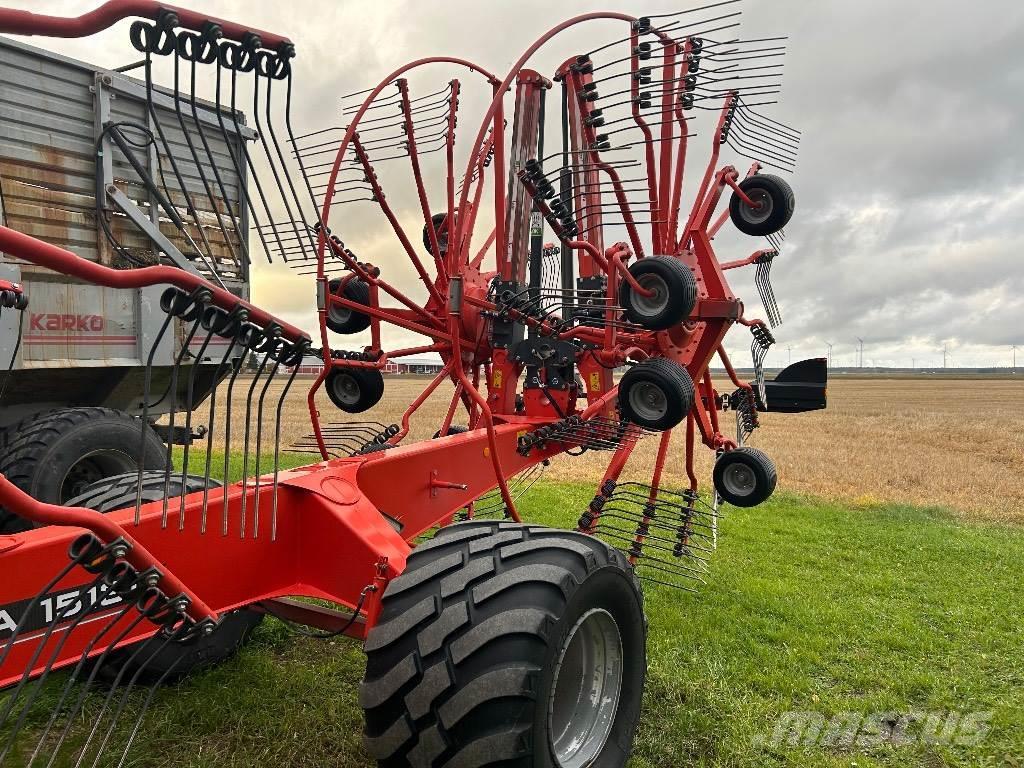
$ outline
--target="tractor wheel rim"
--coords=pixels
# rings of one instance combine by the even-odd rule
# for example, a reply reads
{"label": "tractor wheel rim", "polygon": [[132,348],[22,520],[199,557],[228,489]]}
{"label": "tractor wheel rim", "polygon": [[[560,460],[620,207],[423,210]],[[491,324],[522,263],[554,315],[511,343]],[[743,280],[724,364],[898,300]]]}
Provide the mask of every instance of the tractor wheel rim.
{"label": "tractor wheel rim", "polygon": [[91,485],[108,477],[137,470],[138,466],[137,462],[125,452],[114,449],[101,449],[89,453],[82,457],[69,468],[60,485],[59,497],[61,505],[80,495]]}
{"label": "tractor wheel rim", "polygon": [[722,475],[722,481],[725,488],[731,495],[742,497],[752,494],[756,486],[756,478],[753,471],[745,465],[737,463],[731,465],[726,468]]}
{"label": "tractor wheel rim", "polygon": [[756,203],[761,204],[756,208],[752,207],[742,202],[739,208],[740,214],[745,221],[751,224],[759,224],[768,220],[772,214],[773,208],[773,201],[771,197],[765,190],[757,189],[753,189],[745,192],[750,199]]}
{"label": "tractor wheel rim", "polygon": [[355,378],[347,374],[341,374],[335,379],[334,386],[334,391],[340,401],[347,405],[354,405],[359,402],[360,396],[360,388]]}
{"label": "tractor wheel rim", "polygon": [[668,400],[664,391],[658,386],[651,382],[641,382],[630,388],[628,397],[631,408],[637,416],[645,421],[654,422],[664,417],[668,409]]}
{"label": "tractor wheel rim", "polygon": [[622,639],[614,618],[604,609],[592,609],[581,617],[571,631],[562,649],[555,671],[549,705],[548,729],[552,752],[558,768],[587,768],[602,751],[612,731],[618,709],[624,675]]}
{"label": "tractor wheel rim", "polygon": [[652,274],[646,274],[639,277],[636,281],[644,288],[654,292],[649,296],[643,296],[635,291],[631,292],[630,301],[636,312],[645,317],[656,317],[665,311],[669,301],[669,291],[667,283],[659,276]]}

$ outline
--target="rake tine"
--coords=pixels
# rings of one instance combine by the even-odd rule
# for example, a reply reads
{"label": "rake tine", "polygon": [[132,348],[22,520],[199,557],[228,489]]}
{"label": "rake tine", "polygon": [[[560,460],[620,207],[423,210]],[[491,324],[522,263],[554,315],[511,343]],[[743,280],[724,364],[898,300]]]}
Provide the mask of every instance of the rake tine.
{"label": "rake tine", "polygon": [[280,447],[283,404],[300,368],[305,351],[304,347],[299,347],[297,360],[278,400],[275,416],[274,465],[271,522],[271,541],[276,541],[277,535],[278,509],[278,497],[280,462]]}
{"label": "rake tine", "polygon": [[179,515],[179,532],[184,531],[185,527],[185,492],[187,488],[187,478],[189,471],[189,450],[191,442],[191,428],[192,414],[194,406],[194,389],[197,373],[215,331],[211,327],[208,331],[195,358],[195,362],[192,366],[188,380],[186,398],[185,442],[183,448],[181,483],[182,494],[180,498]]}
{"label": "rake tine", "polygon": [[[148,414],[153,366],[156,352],[174,316],[168,313],[163,321],[150,349],[144,371],[143,390],[141,407],[142,411],[140,419],[140,443],[138,456],[142,457],[145,453],[145,443],[148,425]],[[137,527],[141,522],[142,480],[144,469],[144,463],[140,460],[138,470],[134,523]]]}
{"label": "rake tine", "polygon": [[[40,639],[23,676],[13,691],[8,697],[6,705],[0,715],[0,728],[5,726],[19,699],[31,681],[30,673],[34,669],[57,626],[67,620],[74,610],[79,611],[69,626],[61,630],[62,637],[58,641],[51,653],[49,662],[44,665],[44,672],[33,684],[26,701],[21,707],[19,716],[12,729],[4,748],[0,753],[0,762],[4,759],[12,747],[16,736],[24,724],[31,707],[41,691],[43,685],[69,636],[91,613],[95,606],[85,609],[80,600],[70,603],[54,615]],[[84,594],[88,594],[88,590],[99,586],[103,577],[99,574],[85,589]]]}
{"label": "rake tine", "polygon": [[251,436],[252,416],[252,399],[257,385],[265,370],[270,359],[269,355],[265,355],[258,368],[249,387],[246,399],[246,408],[242,460],[242,491],[240,501],[240,538],[245,538],[246,532],[247,513],[246,509],[249,459],[249,449]]}
{"label": "rake tine", "polygon": [[48,762],[46,768],[51,768],[60,753],[60,749],[70,733],[72,725],[85,703],[87,695],[104,663],[117,644],[127,637],[147,618],[142,612],[127,626],[118,635],[107,647],[93,664],[90,674],[82,686],[75,704],[65,718],[64,727]]}
{"label": "rake tine", "polygon": [[[235,349],[237,338],[233,333],[229,339],[229,344],[217,368],[209,396],[210,404],[210,416],[206,438],[206,451],[204,471],[204,476],[206,480],[203,491],[200,532],[203,536],[207,531],[209,492],[209,483],[211,476],[213,445],[213,441],[215,429],[216,398],[218,387],[222,377],[228,366],[234,367],[231,361],[231,355]],[[225,475],[222,485],[226,488],[223,492],[226,498],[228,479]]]}
{"label": "rake tine", "polygon": [[96,768],[106,749],[107,745],[128,702],[133,689],[146,668],[170,643],[170,638],[158,633],[142,644],[139,650],[133,654],[129,663],[120,670],[115,682],[111,687],[110,691],[98,716],[74,767],[80,768],[86,758],[90,745],[115,693],[119,690],[124,673],[139,654],[145,648],[154,640],[158,646],[137,669],[124,689],[118,704],[110,718],[110,724],[97,748],[91,767]]}
{"label": "rake tine", "polygon": [[[128,613],[132,611],[135,606],[132,600],[126,598],[122,610],[115,614],[99,633],[92,638],[83,651],[81,657],[69,675],[48,721],[39,739],[26,768],[31,768],[46,742],[49,735],[58,718],[75,683],[79,678],[91,653],[101,639],[112,629],[123,620]],[[58,753],[62,739],[54,753]]]}
{"label": "rake tine", "polygon": [[253,527],[253,539],[258,539],[259,523],[261,460],[263,424],[263,415],[265,398],[269,387],[280,367],[282,354],[278,346],[278,350],[267,350],[268,357],[275,355],[274,364],[265,381],[258,400],[257,416],[256,451],[254,489]]}

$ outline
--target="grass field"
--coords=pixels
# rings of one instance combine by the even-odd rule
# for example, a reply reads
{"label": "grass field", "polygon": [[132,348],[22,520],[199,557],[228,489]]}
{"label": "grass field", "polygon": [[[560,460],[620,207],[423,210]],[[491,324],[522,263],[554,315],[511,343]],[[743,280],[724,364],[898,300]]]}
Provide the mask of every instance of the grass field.
{"label": "grass field", "polygon": [[[975,767],[1024,765],[1024,658],[1019,611],[1024,602],[1024,529],[993,524],[968,524],[944,512],[884,504],[852,512],[843,506],[785,494],[759,509],[728,511],[708,584],[697,595],[656,587],[645,590],[650,626],[648,687],[633,768],[805,766]],[[157,695],[129,765],[140,767],[372,768],[359,745],[361,722],[356,697],[363,661],[357,642],[296,637],[280,623],[267,621],[238,659]],[[890,744],[839,743],[796,746],[771,741],[778,719],[789,711],[808,712],[827,720],[884,713],[980,713],[989,730],[978,745]],[[592,491],[579,485],[551,484],[525,497],[524,513],[554,525],[568,525]]]}

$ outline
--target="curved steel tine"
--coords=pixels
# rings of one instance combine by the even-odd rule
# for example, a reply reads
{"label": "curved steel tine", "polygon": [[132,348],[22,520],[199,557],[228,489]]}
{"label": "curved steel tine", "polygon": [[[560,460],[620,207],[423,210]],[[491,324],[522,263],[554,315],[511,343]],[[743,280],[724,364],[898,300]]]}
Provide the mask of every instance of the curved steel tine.
{"label": "curved steel tine", "polygon": [[[59,718],[70,693],[83,671],[90,655],[102,638],[123,620],[127,614],[135,608],[134,603],[130,600],[125,600],[122,609],[114,615],[111,619],[90,641],[84,649],[76,665],[69,674],[45,727],[30,758],[26,768],[31,768],[46,743],[50,733]],[[59,748],[63,740],[58,744],[53,754],[59,753]]]}
{"label": "curved steel tine", "polygon": [[93,663],[88,677],[82,685],[75,703],[65,718],[65,724],[45,768],[52,768],[58,758],[62,746],[71,732],[72,726],[86,702],[88,693],[104,664],[117,645],[132,633],[147,618],[140,612],[108,645],[107,647]]}
{"label": "curved steel tine", "polygon": [[[148,428],[148,415],[153,365],[156,353],[174,316],[168,312],[153,342],[148,355],[144,373],[140,423],[140,443],[138,456],[145,456],[145,442]],[[144,462],[138,461],[138,468],[134,523],[137,527],[141,522],[142,484],[144,468]]]}
{"label": "curved steel tine", "polygon": [[[212,213],[233,258],[237,264],[238,259],[226,228],[222,219],[212,190],[203,168],[203,164],[192,140],[191,133],[186,124],[181,107],[182,102],[180,84],[180,67],[181,55],[176,45],[173,60],[173,95],[175,112],[179,126],[193,160],[209,204],[209,209]],[[225,287],[219,276],[217,270],[210,265],[211,270],[222,287]],[[195,62],[192,62],[192,77],[194,88],[195,70]],[[213,250],[207,241],[208,257],[212,257]],[[197,218],[197,227],[202,227]]]}
{"label": "curved steel tine", "polygon": [[246,402],[246,410],[242,459],[242,468],[240,508],[240,538],[245,538],[247,518],[247,496],[249,457],[249,451],[252,421],[252,400],[255,389],[265,370],[270,357],[265,355],[254,376],[247,393]]}
{"label": "curved steel tine", "polygon": [[273,366],[266,378],[258,399],[255,456],[255,470],[253,502],[253,539],[258,539],[260,520],[259,516],[260,502],[261,462],[264,402],[269,386],[273,382],[281,363],[279,352]]}
{"label": "curved steel tine", "polygon": [[280,463],[280,448],[282,417],[282,411],[284,402],[301,366],[302,362],[301,356],[294,366],[278,400],[275,416],[274,439],[274,471],[272,497],[271,528],[271,541],[276,541],[277,535],[278,511],[278,498]]}
{"label": "curved steel tine", "polygon": [[[176,416],[178,408],[178,375],[185,356],[189,354],[189,347],[200,325],[201,317],[197,316],[185,338],[172,366],[171,374],[168,392],[171,398],[171,406],[168,417],[168,434],[173,441]],[[173,460],[172,451],[168,450],[165,466],[161,522],[161,528],[166,530],[169,514],[170,479],[173,468]]]}
{"label": "curved steel tine", "polygon": [[[205,130],[199,116],[196,98],[196,83],[197,61],[191,60],[191,75],[189,101],[193,121],[213,173],[214,179],[222,196],[223,204],[242,253],[243,265],[247,268],[250,262],[250,258],[247,243],[241,235],[241,227],[239,223],[240,210],[238,215],[232,210],[231,201],[226,187],[206,136]],[[233,259],[239,263],[231,237],[221,225],[221,230],[225,237],[225,241]],[[212,201],[218,223],[222,223],[220,210],[215,201]],[[220,114],[221,108],[218,97],[214,112]],[[240,209],[243,202],[239,198],[238,203]],[[217,69],[219,74],[220,65],[218,57]],[[230,143],[227,143],[228,153],[230,155]],[[201,173],[203,168],[197,164]]]}
{"label": "curved steel tine", "polygon": [[231,481],[230,472],[232,415],[234,386],[246,358],[247,348],[243,346],[241,355],[233,361],[226,397],[226,407],[223,468],[222,481],[224,485],[224,491],[222,505],[222,535],[226,537],[229,533],[229,501],[227,487]]}
{"label": "curved steel tine", "polygon": [[195,404],[194,400],[195,382],[198,371],[214,333],[213,327],[206,334],[190,370],[186,394],[186,403],[185,434],[182,458],[181,489],[179,512],[179,531],[185,531],[185,497],[187,493],[187,478],[189,474],[189,451],[191,443],[191,433],[192,415]]}
{"label": "curved steel tine", "polygon": [[[57,659],[67,640],[69,634],[77,628],[84,619],[88,617],[94,607],[85,608],[80,597],[78,601],[69,603],[60,610],[55,613],[38,639],[35,650],[25,668],[23,675],[13,690],[6,696],[7,700],[0,713],[0,729],[5,726],[23,692],[32,680],[32,675],[50,639],[57,630],[57,626],[74,616],[70,625],[61,630],[62,635],[51,654],[49,663],[44,665],[44,672],[35,683],[26,703],[21,708],[21,714],[12,729],[4,748],[0,753],[0,761],[4,758],[12,747],[16,736],[22,727],[31,707],[39,693],[52,665]],[[88,594],[88,590],[97,587],[101,583],[103,576],[99,575],[90,584],[86,585],[82,594]]]}
{"label": "curved steel tine", "polygon": [[[206,481],[204,485],[200,527],[200,533],[205,535],[207,528],[209,493],[209,483],[211,476],[213,448],[213,442],[216,424],[217,392],[222,378],[229,365],[233,366],[231,357],[237,343],[237,336],[233,333],[228,340],[228,346],[215,372],[209,398],[209,422],[207,426],[206,445],[206,452],[204,466],[204,476]],[[222,479],[223,494],[226,500],[227,493],[228,479],[225,475]]]}
{"label": "curved steel tine", "polygon": [[[121,698],[110,719],[110,725],[98,746],[90,768],[97,768],[111,737],[116,729],[118,721],[128,702],[132,691],[145,670],[153,661],[170,643],[170,638],[158,633],[141,644],[119,671],[97,716],[75,764],[75,768],[81,768],[89,753],[89,748],[117,691],[122,691]],[[134,666],[136,660],[151,644],[157,647],[137,668],[125,687],[121,687],[126,672]]]}

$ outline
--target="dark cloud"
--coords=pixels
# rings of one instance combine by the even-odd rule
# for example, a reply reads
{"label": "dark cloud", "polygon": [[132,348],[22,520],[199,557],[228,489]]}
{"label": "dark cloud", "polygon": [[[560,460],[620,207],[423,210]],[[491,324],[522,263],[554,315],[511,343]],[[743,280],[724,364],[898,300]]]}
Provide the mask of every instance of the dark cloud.
{"label": "dark cloud", "polygon": [[[941,345],[953,347],[960,365],[1006,363],[1009,343],[1024,342],[1024,154],[1019,147],[1024,131],[1024,59],[1019,50],[1024,34],[1024,2],[993,0],[968,4],[946,0],[818,0],[747,0],[742,33],[749,37],[789,34],[783,98],[769,113],[803,130],[799,164],[792,180],[799,200],[785,249],[772,272],[786,323],[778,330],[779,350],[821,355],[832,341],[837,359],[849,361],[857,336],[866,338],[866,358],[894,364],[941,359]],[[288,33],[300,47],[296,68],[296,122],[311,129],[340,124],[339,96],[369,86],[405,61],[431,54],[458,54],[502,74],[539,34],[563,18],[590,10],[589,3],[573,0],[554,6],[546,2],[345,2],[252,3],[241,0],[203,0],[209,13]],[[341,209],[332,220],[351,244],[386,266],[404,262],[382,217],[370,207]],[[312,291],[308,284],[272,268],[257,284],[257,299],[307,325],[312,325]],[[548,74],[567,57],[621,33],[621,25],[597,24],[568,34],[536,56],[533,66]],[[104,65],[122,64],[127,55],[122,30],[102,36],[102,43],[32,41]],[[421,220],[406,167],[384,173],[388,198],[411,234],[418,234]],[[715,242],[724,258],[736,258],[761,245],[725,231]],[[636,14],[675,10],[688,4],[622,2],[608,4]],[[467,85],[462,114],[471,115],[487,102],[486,87]],[[35,2],[38,12],[81,13],[93,2]],[[737,275],[736,285],[753,315],[758,306],[750,275]],[[742,329],[729,339],[730,349],[747,347]],[[464,118],[458,131],[476,132],[472,119]],[[438,68],[435,82],[445,82],[453,72]],[[787,352],[774,351],[768,362],[783,363]],[[699,152],[689,169],[692,177],[702,165]],[[434,175],[440,167],[434,158],[426,170]],[[394,280],[414,288],[412,276]],[[425,94],[428,84],[413,82]]]}

